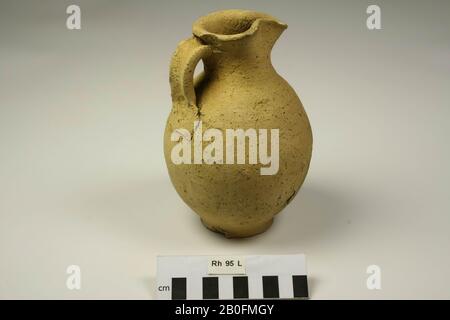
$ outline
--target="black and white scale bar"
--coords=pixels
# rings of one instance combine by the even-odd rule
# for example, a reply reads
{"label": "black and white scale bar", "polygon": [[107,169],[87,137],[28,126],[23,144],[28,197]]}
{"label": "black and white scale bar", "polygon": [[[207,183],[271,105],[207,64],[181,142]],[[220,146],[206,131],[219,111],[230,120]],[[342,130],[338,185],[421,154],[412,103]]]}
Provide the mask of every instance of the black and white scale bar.
{"label": "black and white scale bar", "polygon": [[187,299],[191,300],[212,299],[281,299],[308,298],[308,290],[305,255],[300,254],[292,255],[253,255],[242,257],[245,267],[242,274],[218,274],[210,273],[208,268],[212,256],[159,256],[157,262],[156,299]]}
{"label": "black and white scale bar", "polygon": [[[280,298],[279,285],[279,281],[278,276],[269,276],[261,276],[263,294],[263,298],[268,299],[275,299]],[[202,299],[219,299],[219,277],[213,276],[215,277],[202,277]],[[249,299],[249,285],[247,276],[233,276],[233,299]],[[293,275],[292,278],[293,298],[308,298],[308,292],[307,277],[304,275]],[[187,278],[179,278],[172,278],[172,299],[186,299],[187,293]]]}

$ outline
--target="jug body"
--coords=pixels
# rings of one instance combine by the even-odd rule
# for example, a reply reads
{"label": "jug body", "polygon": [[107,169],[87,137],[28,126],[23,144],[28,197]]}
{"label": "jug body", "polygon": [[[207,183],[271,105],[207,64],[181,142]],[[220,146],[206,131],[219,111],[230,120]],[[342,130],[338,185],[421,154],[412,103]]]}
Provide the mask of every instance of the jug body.
{"label": "jug body", "polygon": [[[214,13],[199,19],[194,25],[194,36],[180,44],[172,59],[170,76],[173,106],[167,122],[164,140],[165,158],[171,180],[177,192],[189,207],[199,215],[205,226],[228,237],[247,237],[263,232],[271,225],[274,217],[293,199],[306,177],[312,153],[312,134],[308,118],[298,96],[288,83],[274,70],[270,58],[270,52],[273,45],[286,26],[270,16],[249,11],[228,10]],[[201,58],[204,64],[204,72],[193,82],[194,68]]]}

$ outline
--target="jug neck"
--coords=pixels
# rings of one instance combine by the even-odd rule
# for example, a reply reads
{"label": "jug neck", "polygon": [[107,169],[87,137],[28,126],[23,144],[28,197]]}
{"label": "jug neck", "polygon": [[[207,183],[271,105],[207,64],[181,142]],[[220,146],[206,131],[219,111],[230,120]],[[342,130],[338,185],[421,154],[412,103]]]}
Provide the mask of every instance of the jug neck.
{"label": "jug neck", "polygon": [[203,60],[204,64],[205,73],[210,76],[214,76],[223,77],[221,76],[231,77],[235,76],[242,77],[242,74],[249,78],[253,75],[259,75],[266,72],[272,72],[273,69],[270,57],[270,50],[250,47],[246,47],[239,50],[235,50],[217,51]]}
{"label": "jug neck", "polygon": [[241,71],[247,74],[256,72],[257,73],[269,70],[273,70],[270,58],[272,48],[276,41],[287,26],[271,16],[261,13],[243,10],[225,10],[212,13],[197,20],[193,26],[193,33],[202,43],[211,47],[213,53],[208,58],[204,59],[205,69],[206,73],[233,73]]}

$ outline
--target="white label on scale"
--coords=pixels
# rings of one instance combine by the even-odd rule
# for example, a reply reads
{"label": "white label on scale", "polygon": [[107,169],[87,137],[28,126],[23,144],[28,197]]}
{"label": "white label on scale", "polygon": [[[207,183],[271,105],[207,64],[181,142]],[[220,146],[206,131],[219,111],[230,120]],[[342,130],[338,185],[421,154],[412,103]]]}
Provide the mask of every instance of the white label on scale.
{"label": "white label on scale", "polygon": [[213,256],[209,258],[208,267],[208,274],[215,275],[232,274],[237,275],[242,274],[240,275],[245,275],[245,260],[243,257],[231,256]]}

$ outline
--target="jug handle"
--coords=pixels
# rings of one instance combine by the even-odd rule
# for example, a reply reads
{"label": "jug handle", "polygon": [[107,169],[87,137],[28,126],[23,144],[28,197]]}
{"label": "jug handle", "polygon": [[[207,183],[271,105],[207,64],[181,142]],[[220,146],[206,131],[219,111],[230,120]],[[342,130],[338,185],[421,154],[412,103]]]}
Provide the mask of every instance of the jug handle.
{"label": "jug handle", "polygon": [[172,100],[174,102],[182,100],[191,106],[196,104],[196,97],[194,87],[194,72],[196,66],[201,59],[209,56],[213,52],[210,46],[202,44],[195,36],[191,38],[180,42],[172,57],[170,67],[170,81]]}

